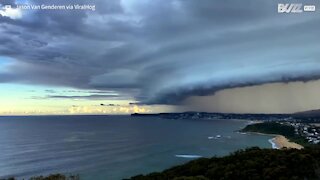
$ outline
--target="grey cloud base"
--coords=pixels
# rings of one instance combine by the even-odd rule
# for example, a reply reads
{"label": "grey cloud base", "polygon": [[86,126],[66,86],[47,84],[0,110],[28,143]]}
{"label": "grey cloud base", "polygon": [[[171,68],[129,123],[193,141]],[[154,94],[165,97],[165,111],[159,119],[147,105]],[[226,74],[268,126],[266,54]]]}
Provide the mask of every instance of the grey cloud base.
{"label": "grey cloud base", "polygon": [[[319,79],[320,73],[320,38],[319,33],[320,23],[320,16],[318,12],[312,13],[290,14],[277,14],[277,7],[278,1],[248,0],[243,1],[195,0],[150,1],[86,0],[78,0],[77,3],[95,3],[98,11],[50,11],[31,11],[27,13],[23,12],[22,18],[16,19],[0,15],[0,56],[10,58],[11,64],[4,72],[0,72],[0,83],[15,83],[42,84],[54,86],[64,86],[82,89],[113,90],[125,96],[130,96],[143,104],[177,104],[187,97],[194,95],[208,95],[222,89],[255,85],[273,82],[305,81]],[[36,0],[32,3],[62,3],[57,0]],[[320,5],[319,1],[308,0],[303,3]],[[66,0],[66,3],[74,1]]]}

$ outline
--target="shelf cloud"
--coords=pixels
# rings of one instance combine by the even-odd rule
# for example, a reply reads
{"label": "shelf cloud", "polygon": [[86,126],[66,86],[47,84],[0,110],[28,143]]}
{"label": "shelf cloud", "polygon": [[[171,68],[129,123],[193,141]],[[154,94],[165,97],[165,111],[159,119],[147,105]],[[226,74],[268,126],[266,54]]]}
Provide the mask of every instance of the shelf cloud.
{"label": "shelf cloud", "polygon": [[[201,96],[210,95],[220,90],[276,82],[307,81],[320,79],[320,38],[319,34],[320,24],[320,14],[316,12],[309,12],[290,14],[277,12],[278,1],[250,0],[239,1],[201,0],[173,0],[169,1],[149,0],[134,1],[130,0],[77,0],[77,4],[96,4],[96,11],[61,11],[23,10],[19,18],[13,18],[0,13],[0,56],[10,58],[11,62],[4,70],[0,68],[0,83],[15,82],[13,83],[36,84],[98,90],[109,90],[117,92],[121,95],[132,97],[140,104],[178,104],[187,97],[196,95]],[[28,2],[34,4],[61,4],[60,0],[36,0]],[[303,3],[320,5],[319,1],[308,0]],[[50,98],[71,98],[66,96],[58,96]],[[19,2],[7,1],[14,6]],[[102,95],[93,98],[103,99]],[[63,1],[68,4],[69,0]]]}

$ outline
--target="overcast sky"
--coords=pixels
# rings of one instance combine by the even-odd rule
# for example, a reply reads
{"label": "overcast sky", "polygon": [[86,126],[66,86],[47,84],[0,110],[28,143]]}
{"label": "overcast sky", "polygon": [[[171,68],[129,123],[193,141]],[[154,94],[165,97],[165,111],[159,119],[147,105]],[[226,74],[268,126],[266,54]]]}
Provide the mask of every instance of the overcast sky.
{"label": "overcast sky", "polygon": [[[294,3],[313,4],[320,8],[320,0],[289,1],[269,0],[245,0],[241,1],[221,0],[36,0],[25,1],[0,0],[1,5],[11,4],[14,8],[16,3],[37,4],[68,4],[72,3],[96,5],[96,11],[26,10],[0,10],[0,86],[2,94],[0,98],[4,99],[4,93],[12,97],[21,94],[16,102],[24,104],[22,99],[28,99],[29,104],[51,103],[57,106],[66,100],[70,100],[64,108],[75,107],[79,105],[72,100],[86,101],[86,106],[100,104],[99,101],[117,103],[123,108],[133,109],[147,105],[150,111],[161,106],[163,110],[174,111],[170,105],[178,108],[188,102],[191,107],[195,101],[190,101],[190,97],[201,96],[212,96],[218,91],[234,88],[271,83],[286,83],[294,81],[306,82],[320,78],[320,11],[286,14],[277,12],[278,3]],[[221,106],[211,111],[242,111],[233,106],[225,109]],[[197,104],[198,111],[208,108],[208,103]],[[15,111],[12,103],[11,113]],[[27,92],[35,91],[30,96]],[[19,93],[11,89],[19,89]],[[304,85],[300,87],[302,93]],[[137,103],[136,107],[131,103]]]}

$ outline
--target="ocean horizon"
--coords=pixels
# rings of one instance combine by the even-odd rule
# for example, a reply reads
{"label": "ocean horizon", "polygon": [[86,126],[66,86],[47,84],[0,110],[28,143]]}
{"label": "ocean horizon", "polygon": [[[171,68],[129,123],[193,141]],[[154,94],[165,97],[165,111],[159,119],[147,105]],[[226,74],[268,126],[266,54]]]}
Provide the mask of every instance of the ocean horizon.
{"label": "ocean horizon", "polygon": [[0,178],[15,177],[19,179],[42,175],[46,175],[54,173],[79,174],[81,179],[91,180],[109,179],[113,180],[127,178],[139,174],[143,174],[163,170],[172,166],[182,164],[196,158],[202,157],[223,156],[240,149],[255,146],[263,148],[273,148],[269,141],[270,136],[240,133],[236,132],[246,126],[250,122],[245,120],[203,119],[188,119],[180,120],[155,117],[134,117],[125,115],[117,116],[108,115],[86,116],[6,116],[0,117]]}

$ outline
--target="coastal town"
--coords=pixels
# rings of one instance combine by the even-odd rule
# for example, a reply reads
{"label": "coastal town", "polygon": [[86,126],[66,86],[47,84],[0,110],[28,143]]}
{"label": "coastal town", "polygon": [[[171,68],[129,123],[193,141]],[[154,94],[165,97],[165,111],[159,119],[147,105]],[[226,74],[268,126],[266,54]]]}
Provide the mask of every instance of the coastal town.
{"label": "coastal town", "polygon": [[250,123],[259,122],[269,122],[278,123],[284,125],[289,126],[294,128],[294,134],[298,137],[304,139],[307,143],[314,144],[320,144],[320,118],[310,117],[304,117],[306,116],[301,117],[297,115],[287,114],[242,114],[220,113],[196,112],[186,112],[182,113],[170,113],[148,114],[132,114],[132,116],[157,116],[161,118],[181,120],[184,119],[189,119],[193,120],[202,119],[208,120],[219,119],[225,119],[223,120],[232,119],[246,120],[253,121]]}
{"label": "coastal town", "polygon": [[320,128],[319,124],[300,123],[291,122],[280,122],[287,125],[292,126],[295,128],[295,134],[305,138],[309,143],[316,144],[320,144]]}

